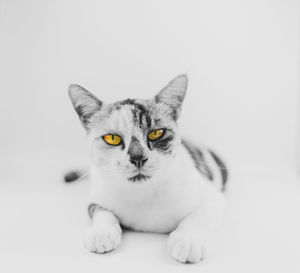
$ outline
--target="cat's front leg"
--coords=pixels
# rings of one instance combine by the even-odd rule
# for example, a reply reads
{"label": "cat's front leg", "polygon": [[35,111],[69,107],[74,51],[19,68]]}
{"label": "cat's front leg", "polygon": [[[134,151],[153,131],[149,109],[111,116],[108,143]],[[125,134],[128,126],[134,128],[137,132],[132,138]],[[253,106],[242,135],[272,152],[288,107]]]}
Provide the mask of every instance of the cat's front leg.
{"label": "cat's front leg", "polygon": [[168,242],[168,250],[171,257],[180,262],[185,263],[193,263],[198,262],[203,259],[203,249],[204,245],[211,235],[215,229],[219,224],[223,214],[225,206],[225,201],[222,195],[220,198],[216,198],[215,202],[211,202],[204,204],[183,219],[175,230],[169,235]]}
{"label": "cat's front leg", "polygon": [[88,250],[92,252],[101,253],[105,253],[114,250],[120,244],[122,231],[119,222],[117,218],[113,213],[98,206],[94,204],[89,206],[89,213],[92,219],[92,226],[88,228],[85,234],[85,245]]}

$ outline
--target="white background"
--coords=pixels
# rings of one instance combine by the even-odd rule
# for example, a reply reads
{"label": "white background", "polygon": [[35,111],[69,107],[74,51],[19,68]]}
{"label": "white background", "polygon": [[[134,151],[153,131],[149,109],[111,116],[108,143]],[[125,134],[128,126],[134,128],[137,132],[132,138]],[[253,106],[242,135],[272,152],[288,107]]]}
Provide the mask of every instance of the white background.
{"label": "white background", "polygon": [[[39,269],[42,264],[52,267],[88,268],[105,266],[107,271],[136,263],[146,268],[168,266],[174,270],[205,270],[210,273],[225,268],[229,272],[271,268],[280,272],[297,272],[299,268],[299,202],[300,183],[296,173],[296,162],[299,91],[300,4],[297,0],[200,1],[35,1],[0,0],[0,72],[1,78],[0,121],[1,211],[3,222],[0,226],[0,253],[6,262],[1,265],[10,270],[24,268]],[[222,154],[232,169],[232,179],[228,193],[229,207],[224,226],[212,244],[206,261],[201,265],[183,267],[171,262],[166,254],[165,237],[131,233],[127,235],[120,250],[107,256],[93,256],[82,249],[80,233],[86,223],[84,201],[88,184],[63,185],[61,175],[70,168],[86,165],[88,150],[84,132],[67,96],[67,88],[70,83],[79,83],[107,102],[131,97],[147,98],[152,96],[174,77],[185,72],[191,78],[180,124],[184,133],[213,147]],[[21,261],[27,262],[26,268]]]}

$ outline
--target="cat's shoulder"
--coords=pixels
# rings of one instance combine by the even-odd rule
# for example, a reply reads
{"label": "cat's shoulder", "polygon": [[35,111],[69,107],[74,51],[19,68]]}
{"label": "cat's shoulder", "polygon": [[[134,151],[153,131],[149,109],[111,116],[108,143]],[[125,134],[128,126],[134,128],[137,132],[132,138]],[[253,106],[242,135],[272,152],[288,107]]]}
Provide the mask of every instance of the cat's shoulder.
{"label": "cat's shoulder", "polygon": [[200,173],[202,175],[207,178],[211,182],[216,184],[220,190],[225,190],[226,183],[228,179],[228,169],[223,159],[214,151],[212,149],[201,143],[196,142],[186,138],[182,138],[181,143],[183,147],[188,153],[195,167]]}

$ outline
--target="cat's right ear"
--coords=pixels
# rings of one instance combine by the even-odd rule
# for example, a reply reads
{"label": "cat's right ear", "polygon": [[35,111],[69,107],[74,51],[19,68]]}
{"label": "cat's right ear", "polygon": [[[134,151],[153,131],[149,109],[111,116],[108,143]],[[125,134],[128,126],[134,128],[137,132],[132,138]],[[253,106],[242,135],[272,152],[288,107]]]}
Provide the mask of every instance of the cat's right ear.
{"label": "cat's right ear", "polygon": [[86,130],[89,130],[89,121],[92,116],[98,111],[101,110],[103,103],[98,98],[88,91],[79,85],[75,84],[71,84],[73,85],[70,85],[68,90],[69,96],[74,107],[79,117],[82,124]]}

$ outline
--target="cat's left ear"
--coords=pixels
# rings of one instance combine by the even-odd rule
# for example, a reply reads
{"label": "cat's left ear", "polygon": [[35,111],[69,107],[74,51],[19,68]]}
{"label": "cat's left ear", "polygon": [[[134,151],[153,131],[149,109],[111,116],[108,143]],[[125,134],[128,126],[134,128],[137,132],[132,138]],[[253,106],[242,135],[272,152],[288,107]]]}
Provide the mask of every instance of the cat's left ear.
{"label": "cat's left ear", "polygon": [[181,107],[181,106],[185,97],[186,92],[188,85],[188,79],[187,75],[183,74],[178,76],[171,81],[170,81],[168,85],[163,88],[155,97],[155,101],[158,103],[163,103],[167,105],[173,110],[172,112],[172,116],[176,121],[180,113]]}
{"label": "cat's left ear", "polygon": [[73,105],[75,110],[77,113],[84,128],[88,131],[89,129],[89,121],[92,116],[98,111],[100,111],[103,105],[103,102],[98,99],[98,98],[88,91],[79,85],[75,84],[73,84],[69,86],[69,96]]}

